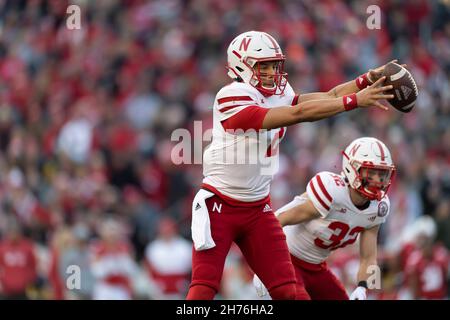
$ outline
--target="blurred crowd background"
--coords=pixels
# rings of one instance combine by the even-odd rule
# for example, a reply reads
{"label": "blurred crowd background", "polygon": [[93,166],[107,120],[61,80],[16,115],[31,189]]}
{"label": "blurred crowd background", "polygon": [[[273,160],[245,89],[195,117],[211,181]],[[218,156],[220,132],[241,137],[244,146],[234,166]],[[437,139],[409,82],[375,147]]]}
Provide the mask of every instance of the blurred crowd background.
{"label": "blurred crowd background", "polygon": [[[450,199],[450,0],[322,1],[157,0],[153,1],[129,0],[120,1],[0,0],[0,297],[7,299],[184,299],[190,278],[191,262],[190,217],[192,200],[202,180],[202,165],[175,165],[171,160],[171,150],[177,142],[171,141],[171,133],[179,127],[193,131],[194,120],[202,121],[203,132],[212,126],[212,106],[216,92],[229,81],[226,75],[226,47],[237,34],[250,30],[265,30],[279,41],[287,58],[290,85],[300,92],[325,91],[395,58],[408,65],[419,86],[419,100],[410,114],[373,109],[343,114],[328,120],[291,126],[281,146],[280,171],[272,185],[271,194],[274,207],[278,208],[305,190],[307,181],[319,170],[341,171],[341,150],[353,139],[362,136],[374,136],[384,141],[391,151],[397,167],[397,176],[390,190],[391,213],[380,234],[379,252],[383,288],[370,294],[372,299],[445,299],[449,297]],[[227,260],[219,299],[256,299],[251,272],[237,249],[233,248]],[[351,292],[354,286],[358,261],[357,245],[334,252],[329,263]],[[69,30],[66,26],[67,6],[75,3],[81,7],[81,30]],[[381,9],[381,30],[368,30],[366,7],[376,3]]]}

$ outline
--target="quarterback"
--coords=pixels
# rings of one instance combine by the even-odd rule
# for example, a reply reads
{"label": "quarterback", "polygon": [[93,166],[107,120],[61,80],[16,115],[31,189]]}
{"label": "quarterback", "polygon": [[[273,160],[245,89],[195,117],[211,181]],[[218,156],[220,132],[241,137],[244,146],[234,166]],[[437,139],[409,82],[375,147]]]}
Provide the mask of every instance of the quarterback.
{"label": "quarterback", "polygon": [[[387,194],[395,169],[389,150],[382,142],[374,138],[364,137],[353,141],[343,153],[343,174],[324,172],[317,173],[309,182],[305,193],[296,197],[289,203],[275,212],[284,229],[292,261],[295,269],[297,282],[297,298],[307,300],[349,300],[342,283],[335,277],[326,264],[326,259],[332,251],[353,244],[361,233],[359,241],[360,251],[360,266],[356,279],[357,286],[351,295],[350,299],[366,300],[367,278],[371,273],[369,267],[377,265],[377,236],[380,225],[385,222],[390,209],[390,203]],[[256,275],[253,281],[260,296],[267,295],[267,290]]]}
{"label": "quarterback", "polygon": [[[295,275],[282,229],[272,210],[269,195],[273,173],[265,173],[262,162],[236,162],[229,154],[236,153],[253,159],[261,156],[269,158],[276,157],[276,147],[285,134],[287,126],[308,121],[315,121],[358,108],[373,107],[385,108],[379,101],[394,97],[384,93],[392,86],[381,86],[386,77],[381,77],[384,66],[368,72],[354,80],[337,86],[329,91],[305,94],[296,94],[288,82],[284,69],[285,57],[277,41],[270,35],[264,32],[250,31],[241,34],[232,40],[227,50],[228,74],[233,81],[221,89],[216,95],[213,108],[213,121],[212,142],[205,150],[203,157],[203,184],[192,202],[192,236],[194,245],[192,257],[192,279],[187,299],[213,299],[219,288],[226,256],[233,242],[238,245],[250,266],[266,285],[273,299],[294,299],[296,294]],[[250,131],[268,133],[264,136],[250,136],[240,133]],[[270,146],[265,150],[261,145]]]}

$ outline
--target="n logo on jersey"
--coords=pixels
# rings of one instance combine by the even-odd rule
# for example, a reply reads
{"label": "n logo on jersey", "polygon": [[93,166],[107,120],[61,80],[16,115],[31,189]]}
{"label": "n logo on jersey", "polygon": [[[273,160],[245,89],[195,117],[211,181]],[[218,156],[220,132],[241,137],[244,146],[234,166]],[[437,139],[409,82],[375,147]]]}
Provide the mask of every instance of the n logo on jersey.
{"label": "n logo on jersey", "polygon": [[383,217],[387,215],[388,211],[388,206],[386,202],[382,201],[378,204],[378,214],[376,214],[380,217]]}
{"label": "n logo on jersey", "polygon": [[214,202],[212,212],[213,210],[213,212],[217,210],[218,213],[221,213],[222,205],[222,204],[221,202],[219,206],[216,202]]}
{"label": "n logo on jersey", "polygon": [[252,39],[253,38],[243,38],[240,45],[239,50],[245,49],[243,50],[246,51],[248,50],[248,47]]}

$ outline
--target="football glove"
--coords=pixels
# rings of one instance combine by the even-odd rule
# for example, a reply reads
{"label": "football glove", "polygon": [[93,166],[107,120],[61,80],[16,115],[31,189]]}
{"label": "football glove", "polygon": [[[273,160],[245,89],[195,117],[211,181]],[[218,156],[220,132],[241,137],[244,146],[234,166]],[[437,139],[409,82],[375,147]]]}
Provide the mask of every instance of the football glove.
{"label": "football glove", "polygon": [[365,287],[359,286],[351,293],[350,300],[366,300],[367,298],[367,290]]}
{"label": "football glove", "polygon": [[267,289],[257,275],[255,274],[253,278],[253,284],[259,297],[263,297],[269,294]]}

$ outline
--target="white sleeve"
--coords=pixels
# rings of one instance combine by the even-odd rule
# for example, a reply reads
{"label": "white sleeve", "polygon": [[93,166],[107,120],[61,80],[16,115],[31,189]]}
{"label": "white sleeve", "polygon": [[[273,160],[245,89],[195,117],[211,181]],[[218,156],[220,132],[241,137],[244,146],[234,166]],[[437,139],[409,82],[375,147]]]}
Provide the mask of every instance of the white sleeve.
{"label": "white sleeve", "polygon": [[284,212],[290,209],[300,205],[304,203],[308,200],[306,196],[300,195],[302,196],[295,196],[293,200],[277,210],[275,213],[276,216],[278,216]]}
{"label": "white sleeve", "polygon": [[258,106],[257,99],[252,91],[242,86],[230,86],[223,87],[218,93],[214,105],[215,108],[220,121],[225,120],[237,114],[237,113],[250,106]]}
{"label": "white sleeve", "polygon": [[307,186],[307,194],[309,198],[312,202],[316,209],[318,210],[322,217],[326,217],[331,209],[333,202],[333,194],[336,188],[336,184],[333,178],[330,173],[326,172],[322,172],[315,175],[310,181]]}
{"label": "white sleeve", "polygon": [[285,95],[285,99],[286,99],[283,104],[284,105],[293,106],[297,104],[298,102],[298,96],[293,89],[289,83],[287,83],[284,93]]}

